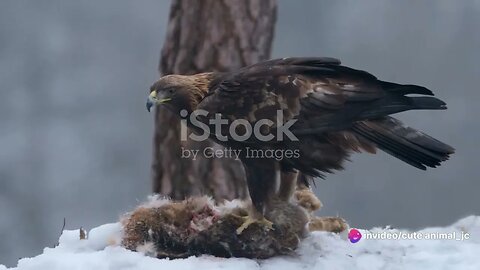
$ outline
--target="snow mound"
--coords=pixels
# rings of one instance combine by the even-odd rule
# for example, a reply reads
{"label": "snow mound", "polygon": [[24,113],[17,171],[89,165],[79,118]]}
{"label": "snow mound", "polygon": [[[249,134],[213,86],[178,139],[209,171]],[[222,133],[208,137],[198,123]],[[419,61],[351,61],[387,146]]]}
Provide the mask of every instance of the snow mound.
{"label": "snow mound", "polygon": [[[471,216],[461,220],[450,226],[444,227],[429,228],[415,232],[417,236],[422,235],[423,239],[414,239],[410,231],[387,228],[376,228],[369,230],[357,230],[362,234],[362,238],[356,243],[352,243],[341,235],[324,232],[313,232],[301,244],[295,256],[284,256],[263,260],[255,260],[239,258],[219,258],[211,256],[190,257],[185,259],[158,259],[146,256],[141,253],[129,251],[119,246],[122,234],[122,229],[120,223],[105,224],[89,231],[87,239],[81,240],[79,230],[64,231],[59,241],[59,245],[54,248],[45,248],[42,254],[32,258],[20,259],[15,269],[21,270],[34,269],[62,270],[67,269],[138,269],[147,270],[152,269],[186,270],[207,269],[211,270],[266,269],[278,270],[297,269],[465,269],[480,270],[480,261],[477,256],[480,250],[480,216]],[[374,239],[369,236],[401,235],[403,232],[405,239]],[[448,236],[440,241],[428,237]],[[0,265],[0,270],[6,270],[6,266]],[[462,236],[466,237],[462,240],[458,240]]]}

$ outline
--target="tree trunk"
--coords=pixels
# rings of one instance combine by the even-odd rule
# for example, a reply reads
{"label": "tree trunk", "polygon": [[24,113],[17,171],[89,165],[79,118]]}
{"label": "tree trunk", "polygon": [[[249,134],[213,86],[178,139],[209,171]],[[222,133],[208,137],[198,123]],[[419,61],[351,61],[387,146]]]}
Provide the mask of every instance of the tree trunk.
{"label": "tree trunk", "polygon": [[[196,0],[173,0],[171,7],[167,35],[162,51],[159,68],[162,74],[191,74],[209,71],[229,71],[267,59],[270,55],[276,17],[276,0]],[[247,194],[244,172],[240,162],[233,159],[223,158],[207,158],[200,154],[207,147],[223,148],[210,142],[180,142],[180,123],[178,117],[162,108],[157,108],[155,115],[154,147],[152,164],[153,192],[167,195],[174,199],[183,199],[189,195],[207,194],[218,200],[223,199],[244,198]],[[182,157],[181,147],[201,150],[196,160]]]}

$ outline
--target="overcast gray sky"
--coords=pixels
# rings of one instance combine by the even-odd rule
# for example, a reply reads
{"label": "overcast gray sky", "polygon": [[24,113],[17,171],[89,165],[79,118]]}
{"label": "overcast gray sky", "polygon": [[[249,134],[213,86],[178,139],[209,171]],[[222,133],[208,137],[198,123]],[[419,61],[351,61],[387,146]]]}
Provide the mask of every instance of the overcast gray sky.
{"label": "overcast gray sky", "polygon": [[[141,0],[137,1],[59,1],[10,1],[0,1],[0,240],[0,262],[11,265],[20,257],[40,253],[43,247],[55,245],[65,216],[68,229],[94,226],[118,220],[118,216],[145,199],[150,190],[151,139],[153,130],[152,115],[145,113],[144,102],[148,87],[158,76],[156,71],[160,49],[164,38],[169,6],[168,1]],[[279,13],[273,52],[274,57],[297,56],[330,56],[340,58],[345,65],[369,71],[384,80],[423,85],[433,90],[450,108],[446,111],[405,113],[397,116],[412,126],[418,128],[454,146],[458,152],[440,168],[424,172],[411,167],[383,153],[375,155],[355,155],[344,171],[317,182],[316,190],[325,206],[318,214],[343,216],[355,227],[368,227],[389,225],[410,228],[450,224],[462,216],[480,213],[477,145],[480,129],[476,106],[480,95],[477,89],[480,84],[480,0],[447,1],[397,1],[393,0],[343,1],[284,1],[279,1]]]}

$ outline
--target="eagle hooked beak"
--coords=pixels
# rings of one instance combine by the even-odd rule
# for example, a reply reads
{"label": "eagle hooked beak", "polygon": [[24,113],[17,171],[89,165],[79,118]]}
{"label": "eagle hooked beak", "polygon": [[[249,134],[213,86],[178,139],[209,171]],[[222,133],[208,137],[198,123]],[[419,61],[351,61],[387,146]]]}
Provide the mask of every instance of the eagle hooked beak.
{"label": "eagle hooked beak", "polygon": [[171,100],[171,98],[167,98],[159,99],[156,91],[152,91],[149,96],[146,103],[146,107],[148,112],[150,112],[151,107],[156,106],[154,105],[162,104]]}

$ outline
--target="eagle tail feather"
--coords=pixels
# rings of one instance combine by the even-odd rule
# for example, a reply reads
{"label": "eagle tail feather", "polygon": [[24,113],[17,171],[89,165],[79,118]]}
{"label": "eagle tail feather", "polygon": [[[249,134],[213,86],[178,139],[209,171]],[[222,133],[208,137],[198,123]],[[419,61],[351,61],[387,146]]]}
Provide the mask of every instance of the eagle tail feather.
{"label": "eagle tail feather", "polygon": [[443,110],[447,109],[446,104],[446,103],[441,100],[434,97],[408,97],[412,104],[413,109],[417,109],[438,110]]}
{"label": "eagle tail feather", "polygon": [[443,110],[447,109],[446,103],[441,100],[434,97],[419,97],[397,96],[391,96],[378,101],[377,103],[373,105],[371,109],[366,110],[358,115],[358,118],[363,119],[377,119],[384,116],[410,110]]}
{"label": "eagle tail feather", "polygon": [[416,85],[406,85],[383,81],[379,81],[383,89],[384,89],[388,92],[395,93],[402,95],[415,94],[432,96],[434,95],[432,91],[425,87]]}
{"label": "eagle tail feather", "polygon": [[397,119],[390,117],[385,117],[380,119],[360,122],[356,123],[352,129],[356,134],[373,143],[379,148],[397,158],[417,168],[424,170],[428,167],[437,167],[443,161],[447,160],[451,154],[455,151],[451,146],[447,145],[426,134],[412,128],[405,126]]}

